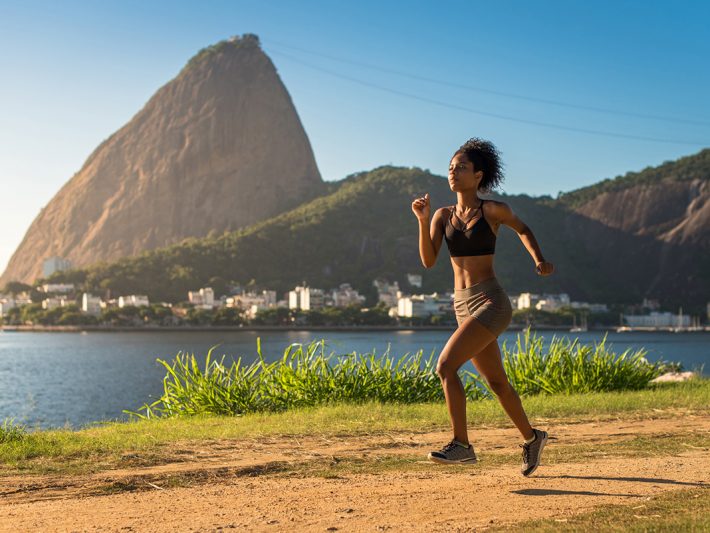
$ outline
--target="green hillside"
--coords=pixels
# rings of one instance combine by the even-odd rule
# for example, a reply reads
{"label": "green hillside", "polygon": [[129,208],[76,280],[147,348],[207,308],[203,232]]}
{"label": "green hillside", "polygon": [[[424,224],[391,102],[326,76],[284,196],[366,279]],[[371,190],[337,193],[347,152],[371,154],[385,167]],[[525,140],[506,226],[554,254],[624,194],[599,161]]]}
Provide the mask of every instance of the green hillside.
{"label": "green hillside", "polygon": [[[373,303],[376,295],[372,280],[380,276],[398,282],[403,290],[409,290],[406,273],[423,274],[423,291],[452,291],[453,282],[447,249],[443,246],[436,267],[427,270],[421,264],[418,252],[418,226],[410,207],[413,197],[429,192],[434,209],[457,201],[445,179],[416,168],[381,167],[372,171],[353,175],[332,186],[333,192],[276,217],[242,230],[214,238],[186,240],[182,243],[109,264],[98,265],[82,271],[55,274],[53,278],[83,282],[85,289],[103,294],[110,288],[112,294],[146,293],[154,300],[178,301],[186,299],[187,291],[207,285],[233,281],[245,283],[255,279],[260,287],[275,289],[281,293],[304,281],[313,286],[329,289],[345,282],[351,283]],[[516,235],[504,229],[498,245],[497,263],[502,281],[513,285],[512,290],[562,290],[564,276],[543,280],[534,274],[534,265]],[[563,211],[546,206],[527,196],[503,198],[530,218],[530,225],[540,229],[539,239],[553,256],[565,247],[556,236],[544,236],[559,226]]]}
{"label": "green hillside", "polygon": [[578,189],[559,195],[557,200],[565,205],[573,208],[583,204],[602,193],[607,192],[619,191],[633,186],[658,183],[662,180],[679,181],[698,179],[706,181],[710,179],[710,149],[705,149],[696,154],[684,157],[674,161],[667,161],[656,167],[650,167],[638,172],[630,172],[612,179],[606,179],[592,185]]}
{"label": "green hillside", "polygon": [[[328,184],[330,192],[297,208],[242,230],[213,238],[193,239],[111,264],[97,265],[86,270],[55,274],[54,279],[81,282],[85,289],[104,296],[110,288],[111,295],[145,293],[154,301],[184,301],[188,291],[208,285],[218,288],[229,282],[248,283],[253,279],[258,287],[278,290],[279,296],[302,282],[328,290],[346,281],[369,298],[367,304],[374,304],[377,296],[371,281],[379,276],[397,282],[404,292],[452,291],[453,276],[445,244],[433,269],[422,268],[418,253],[418,227],[410,206],[413,198],[429,192],[433,209],[457,201],[444,179],[417,168],[385,167],[354,174],[339,182]],[[658,298],[669,305],[683,305],[687,311],[705,304],[703,299],[710,291],[703,269],[709,265],[697,260],[697,251],[686,247],[676,249],[649,236],[632,235],[575,213],[566,202],[520,195],[498,195],[533,229],[546,257],[556,264],[556,275],[544,278],[535,275],[533,262],[514,231],[504,226],[499,233],[495,266],[498,277],[511,294],[522,292],[568,292],[572,298],[593,302],[620,303],[638,302],[644,297]],[[677,266],[658,281],[662,258],[671,256]],[[423,289],[411,288],[406,281],[408,273],[423,274]],[[670,175],[689,175],[685,170]],[[710,152],[702,152],[703,161]]]}

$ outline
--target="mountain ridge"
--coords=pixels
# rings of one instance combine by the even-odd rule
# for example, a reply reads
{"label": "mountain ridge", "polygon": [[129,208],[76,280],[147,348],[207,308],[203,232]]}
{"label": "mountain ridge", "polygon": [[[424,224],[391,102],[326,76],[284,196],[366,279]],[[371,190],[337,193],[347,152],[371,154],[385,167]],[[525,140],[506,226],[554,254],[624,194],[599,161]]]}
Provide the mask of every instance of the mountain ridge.
{"label": "mountain ridge", "polygon": [[262,51],[257,37],[250,34],[219,43],[195,55],[172,80],[163,85],[130,120],[100,144],[34,220],[0,278],[0,284],[13,280],[29,281],[40,274],[42,259],[54,255],[68,259],[78,266],[128,256],[190,238],[241,228],[321,195],[326,188],[318,170],[310,144],[289,95],[270,59]]}

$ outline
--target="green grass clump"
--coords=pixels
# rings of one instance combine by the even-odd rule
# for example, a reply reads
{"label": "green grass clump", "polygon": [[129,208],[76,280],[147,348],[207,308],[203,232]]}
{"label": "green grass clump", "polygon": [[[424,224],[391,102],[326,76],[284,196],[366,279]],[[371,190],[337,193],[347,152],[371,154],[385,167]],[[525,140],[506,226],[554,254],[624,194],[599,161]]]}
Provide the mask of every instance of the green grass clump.
{"label": "green grass clump", "polygon": [[[408,404],[444,401],[444,396],[439,379],[435,372],[433,353],[424,361],[422,351],[397,358],[389,354],[389,349],[381,356],[354,353],[343,355],[325,354],[325,340],[315,341],[306,346],[296,343],[287,346],[282,359],[266,364],[261,352],[260,338],[257,338],[258,361],[243,366],[240,358],[228,367],[224,365],[224,355],[220,361],[212,360],[213,347],[208,353],[202,370],[194,354],[179,353],[171,363],[158,360],[168,370],[164,380],[164,393],[158,400],[141,408],[145,412],[123,411],[139,417],[215,414],[233,415],[264,411],[278,412],[287,409],[339,403],[379,402]],[[480,399],[485,393],[468,372],[464,386],[468,399]]]}
{"label": "green grass clump", "polygon": [[522,336],[518,335],[514,348],[510,351],[504,342],[502,350],[504,357],[504,367],[510,381],[520,395],[531,395],[541,393],[579,393],[642,389],[647,386],[651,380],[662,373],[664,363],[649,363],[645,358],[647,351],[642,348],[634,350],[628,349],[618,356],[606,344],[606,333],[601,341],[592,345],[580,344],[578,338],[571,340],[566,337],[558,338],[553,335],[549,346],[545,352],[543,346],[544,338],[533,333],[528,328]]}
{"label": "green grass clump", "polygon": [[[141,418],[205,414],[232,415],[343,403],[377,402],[407,404],[444,401],[444,394],[435,369],[434,352],[424,361],[422,351],[397,358],[389,354],[389,347],[383,355],[353,353],[344,355],[325,354],[325,340],[315,341],[306,346],[296,343],[287,346],[282,359],[267,364],[261,353],[261,339],[257,338],[258,361],[243,366],[240,359],[226,367],[223,356],[220,361],[212,360],[213,347],[208,353],[202,369],[194,354],[179,353],[172,362],[157,360],[167,369],[162,396],[150,404],[145,404],[137,411],[124,410],[128,414]],[[547,352],[543,350],[543,337],[531,333],[529,327],[511,351],[503,344],[504,367],[514,388],[522,395],[598,392],[641,389],[661,372],[662,364],[650,364],[644,357],[646,350],[626,351],[618,356],[605,345],[606,338],[592,346],[579,344],[578,339],[553,338]],[[468,400],[476,400],[493,396],[485,382],[472,372],[462,371],[462,381]]]}
{"label": "green grass clump", "polygon": [[22,440],[26,435],[26,426],[19,424],[15,424],[13,418],[6,418],[0,426],[0,444],[8,443]]}

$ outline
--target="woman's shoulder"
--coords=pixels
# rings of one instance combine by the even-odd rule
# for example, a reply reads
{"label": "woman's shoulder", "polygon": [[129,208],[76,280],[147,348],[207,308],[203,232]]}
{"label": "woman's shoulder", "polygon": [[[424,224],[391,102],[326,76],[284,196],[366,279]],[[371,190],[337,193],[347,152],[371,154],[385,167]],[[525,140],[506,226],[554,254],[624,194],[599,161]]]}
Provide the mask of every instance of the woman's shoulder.
{"label": "woman's shoulder", "polygon": [[484,199],[483,207],[482,208],[486,217],[494,220],[498,220],[506,218],[506,215],[511,212],[511,209],[507,203],[502,201],[490,199]]}
{"label": "woman's shoulder", "polygon": [[434,215],[446,218],[447,217],[451,214],[451,210],[453,209],[453,206],[443,206],[435,210]]}
{"label": "woman's shoulder", "polygon": [[494,209],[503,207],[507,207],[506,203],[498,200],[485,198],[483,199],[482,199],[484,203],[484,208]]}

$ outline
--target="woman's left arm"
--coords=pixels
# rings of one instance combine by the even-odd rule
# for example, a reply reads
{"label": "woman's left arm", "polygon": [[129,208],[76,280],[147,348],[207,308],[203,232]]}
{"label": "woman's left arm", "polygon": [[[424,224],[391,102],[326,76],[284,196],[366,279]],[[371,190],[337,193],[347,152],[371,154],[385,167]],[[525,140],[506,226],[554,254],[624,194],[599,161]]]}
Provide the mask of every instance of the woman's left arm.
{"label": "woman's left arm", "polygon": [[491,206],[490,211],[494,220],[500,224],[506,225],[513,229],[518,235],[523,244],[535,262],[536,273],[545,276],[553,273],[554,269],[554,265],[545,259],[542,253],[539,245],[532,231],[512,210],[506,203],[497,201],[493,202],[486,202]]}

